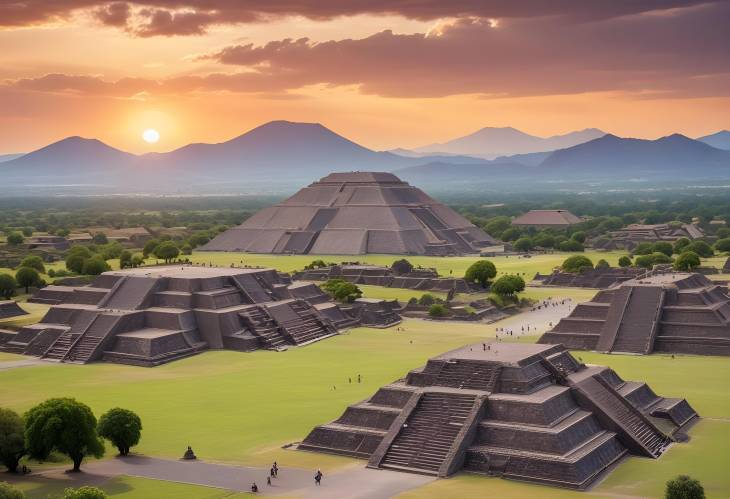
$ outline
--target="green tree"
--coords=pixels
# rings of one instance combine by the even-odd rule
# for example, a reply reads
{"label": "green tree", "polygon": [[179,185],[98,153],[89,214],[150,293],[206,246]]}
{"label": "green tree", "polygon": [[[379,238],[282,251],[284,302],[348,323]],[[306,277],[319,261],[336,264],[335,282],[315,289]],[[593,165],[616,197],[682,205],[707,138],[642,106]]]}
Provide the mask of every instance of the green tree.
{"label": "green tree", "polygon": [[561,266],[562,270],[566,272],[573,273],[580,273],[584,272],[593,268],[593,263],[588,257],[581,255],[574,255],[564,260]]}
{"label": "green tree", "polygon": [[[11,472],[16,472],[20,459],[25,455],[24,428],[23,421],[18,414],[11,410],[0,408],[0,462]],[[0,491],[0,498],[4,497]]]}
{"label": "green tree", "polygon": [[7,244],[15,246],[19,245],[23,243],[24,239],[23,235],[19,232],[10,232],[7,236],[6,241],[7,239]]}
{"label": "green tree", "polygon": [[485,260],[479,260],[470,265],[467,269],[464,276],[465,280],[471,283],[477,283],[484,287],[486,287],[490,280],[496,276],[497,272],[495,265],[491,261]]}
{"label": "green tree", "polygon": [[92,256],[91,252],[87,247],[79,245],[73,245],[67,253],[65,262],[67,270],[80,274],[83,272],[84,262]]}
{"label": "green tree", "polygon": [[533,243],[536,247],[549,248],[554,247],[555,243],[555,237],[548,232],[541,232],[537,234],[532,238]]}
{"label": "green tree", "polygon": [[353,302],[356,299],[362,297],[362,291],[354,284],[342,279],[330,279],[322,285],[322,288],[336,300],[345,303]]}
{"label": "green tree", "polygon": [[516,227],[511,227],[503,231],[500,238],[505,241],[515,241],[520,238],[522,234],[522,230]]}
{"label": "green tree", "polygon": [[436,302],[434,296],[428,293],[424,293],[418,300],[418,304],[424,306],[430,306]]}
{"label": "green tree", "polygon": [[513,245],[516,250],[524,252],[529,252],[533,247],[533,242],[531,238],[527,237],[522,237],[513,243]]}
{"label": "green tree", "polygon": [[400,259],[393,262],[391,266],[391,269],[395,274],[400,275],[407,274],[413,271],[413,264],[406,259]]}
{"label": "green tree", "polygon": [[35,255],[29,255],[24,258],[21,262],[20,267],[27,267],[32,268],[36,270],[41,273],[45,273],[45,267],[43,261],[39,256]]}
{"label": "green tree", "polygon": [[626,255],[620,257],[618,261],[618,265],[621,267],[629,267],[632,265],[632,261],[630,257]]}
{"label": "green tree", "polygon": [[683,474],[666,483],[665,495],[665,499],[705,499],[705,494],[704,489],[699,481]]}
{"label": "green tree", "polygon": [[193,248],[190,244],[186,243],[182,245],[181,249],[181,253],[184,255],[192,255]]}
{"label": "green tree", "polygon": [[99,248],[100,253],[105,260],[119,258],[124,250],[121,244],[117,241],[113,241]]}
{"label": "green tree", "polygon": [[33,235],[34,229],[33,227],[23,227],[22,230],[22,234],[26,237],[30,237]]}
{"label": "green tree", "polygon": [[148,258],[150,254],[154,254],[155,249],[160,243],[160,241],[156,239],[150,239],[150,240],[146,242],[143,248],[143,253],[142,251],[144,258]]}
{"label": "green tree", "polygon": [[596,263],[595,268],[598,269],[606,269],[610,268],[610,264],[604,259],[601,259]]}
{"label": "green tree", "polygon": [[491,285],[490,290],[495,293],[501,296],[513,296],[517,293],[523,291],[525,287],[525,283],[522,277],[514,275],[504,275],[499,278]]}
{"label": "green tree", "polygon": [[443,317],[448,315],[448,310],[443,304],[435,303],[429,307],[428,312],[429,317]]}
{"label": "green tree", "polygon": [[26,497],[25,493],[6,482],[0,482],[0,499],[25,499]]}
{"label": "green tree", "polygon": [[686,251],[679,255],[674,263],[674,269],[682,271],[692,271],[700,265],[701,261],[699,255],[691,251]]}
{"label": "green tree", "polygon": [[144,264],[144,256],[140,253],[136,253],[132,256],[131,263],[132,267],[138,267]]}
{"label": "green tree", "polygon": [[87,456],[102,457],[104,453],[104,446],[97,433],[96,428],[97,422],[90,408],[84,404],[70,398],[54,398],[46,401],[32,408],[26,413],[24,418],[26,423],[25,434],[26,447],[30,456],[35,459],[46,460],[51,452],[55,451],[69,456],[73,462],[73,471],[79,471],[82,460]]}
{"label": "green tree", "polygon": [[3,273],[0,276],[0,297],[7,300],[14,296],[18,285],[15,279],[12,275]]}
{"label": "green tree", "polygon": [[112,269],[107,262],[99,255],[96,255],[84,261],[82,269],[82,273],[86,275],[99,275]]}
{"label": "green tree", "polygon": [[664,241],[660,241],[653,244],[652,252],[658,252],[663,253],[668,256],[672,256],[674,250],[672,244],[668,242]]}
{"label": "green tree", "polygon": [[697,254],[703,258],[708,258],[714,255],[714,251],[710,245],[703,241],[694,241],[685,247],[682,251],[691,251]]}
{"label": "green tree", "polygon": [[642,242],[634,249],[633,254],[636,255],[648,255],[652,253],[654,245],[650,242]]}
{"label": "green tree", "polygon": [[574,241],[576,241],[581,244],[585,243],[586,237],[586,233],[582,231],[579,231],[572,234],[571,239]]}
{"label": "green tree", "polygon": [[120,455],[124,456],[128,455],[130,448],[138,444],[141,436],[142,425],[141,420],[138,415],[129,410],[120,408],[114,408],[102,415],[99,420],[98,427],[98,432],[101,437],[110,440],[114,446],[118,449]]}
{"label": "green tree", "polygon": [[27,267],[21,267],[16,271],[15,278],[19,286],[24,287],[26,295],[29,291],[29,287],[34,286],[39,286],[42,282],[38,271],[33,268]]}
{"label": "green tree", "polygon": [[584,246],[579,242],[575,240],[571,239],[570,240],[566,240],[562,242],[558,245],[558,250],[566,252],[580,252],[584,251]]}
{"label": "green tree", "polygon": [[511,221],[510,217],[504,216],[500,216],[489,219],[483,227],[484,231],[492,236],[497,238],[502,239],[502,233],[511,227]]}
{"label": "green tree", "polygon": [[726,252],[730,251],[730,238],[722,238],[724,239],[719,239],[715,244],[715,250],[722,252]]}
{"label": "green tree", "polygon": [[165,263],[169,263],[178,256],[180,252],[177,246],[171,241],[166,241],[159,244],[154,250],[154,255],[159,258],[165,261]]}
{"label": "green tree", "polygon": [[636,257],[634,261],[636,266],[644,268],[651,269],[654,265],[661,264],[665,264],[672,263],[672,258],[662,253],[657,253],[646,255],[641,255]]}
{"label": "green tree", "polygon": [[99,245],[104,245],[108,243],[109,242],[107,237],[105,233],[99,232],[98,232],[93,235],[93,243]]}
{"label": "green tree", "polygon": [[676,241],[675,242],[673,248],[674,253],[679,254],[689,245],[691,244],[691,241],[687,238],[681,238]]}
{"label": "green tree", "polygon": [[61,237],[66,237],[70,234],[70,230],[65,228],[61,228],[61,229],[56,230],[55,235]]}
{"label": "green tree", "polygon": [[124,269],[130,267],[132,267],[132,253],[128,250],[123,250],[120,255],[119,257],[120,261],[120,268]]}
{"label": "green tree", "polygon": [[62,499],[105,499],[109,496],[102,490],[96,487],[90,486],[83,486],[76,489],[72,488],[68,488],[64,490],[64,494]]}

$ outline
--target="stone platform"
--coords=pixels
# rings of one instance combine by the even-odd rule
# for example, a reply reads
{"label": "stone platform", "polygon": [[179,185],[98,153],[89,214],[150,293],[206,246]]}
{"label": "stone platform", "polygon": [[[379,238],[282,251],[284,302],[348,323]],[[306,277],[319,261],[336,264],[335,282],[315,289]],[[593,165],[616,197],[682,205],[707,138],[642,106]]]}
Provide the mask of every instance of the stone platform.
{"label": "stone platform", "polygon": [[572,349],[577,349],[644,354],[655,352],[680,353],[712,355],[730,355],[730,298],[726,288],[711,281],[702,274],[676,273],[654,273],[638,279],[630,280],[598,293],[591,301],[577,305],[573,312],[540,338],[539,343],[561,343]]}
{"label": "stone platform", "polygon": [[561,345],[490,343],[467,346],[430,359],[424,367],[411,371],[405,378],[383,387],[370,398],[349,406],[337,420],[314,428],[298,448],[368,459],[368,467],[419,473],[445,477],[462,470],[582,490],[627,454],[657,459],[672,444],[676,432],[686,427],[698,415],[685,400],[659,397],[645,383],[622,380],[611,368],[581,364]]}
{"label": "stone platform", "polygon": [[176,265],[107,272],[97,277],[91,285],[78,287],[49,286],[40,290],[32,301],[53,304],[40,323],[24,327],[13,334],[0,336],[0,351],[34,355],[49,361],[83,363],[100,360],[145,366],[153,366],[195,354],[209,348],[248,351],[260,348],[277,349],[306,344],[337,334],[339,329],[357,324],[356,320],[347,315],[314,284],[292,283],[289,277],[271,269],[219,268]]}

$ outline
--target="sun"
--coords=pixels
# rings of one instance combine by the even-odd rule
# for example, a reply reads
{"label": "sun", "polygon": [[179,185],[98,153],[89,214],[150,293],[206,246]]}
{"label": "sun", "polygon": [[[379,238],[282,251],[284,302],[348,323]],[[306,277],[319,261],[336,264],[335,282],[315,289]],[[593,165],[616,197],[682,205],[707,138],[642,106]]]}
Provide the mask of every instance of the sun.
{"label": "sun", "polygon": [[160,135],[158,131],[154,129],[147,129],[142,133],[142,137],[144,141],[151,144],[153,143],[157,143],[160,139]]}

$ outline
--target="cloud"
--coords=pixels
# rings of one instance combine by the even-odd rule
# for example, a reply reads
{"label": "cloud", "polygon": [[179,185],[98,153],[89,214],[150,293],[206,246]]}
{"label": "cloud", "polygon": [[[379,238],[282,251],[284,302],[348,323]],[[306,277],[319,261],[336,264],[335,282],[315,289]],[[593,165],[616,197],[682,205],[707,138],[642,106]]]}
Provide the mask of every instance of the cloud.
{"label": "cloud", "polygon": [[0,26],[26,26],[67,19],[76,11],[92,11],[102,24],[127,28],[128,32],[141,36],[200,35],[211,25],[262,22],[289,16],[301,16],[316,20],[329,20],[337,17],[363,14],[378,15],[399,15],[410,19],[429,20],[452,17],[512,18],[559,17],[573,21],[585,22],[714,2],[723,0],[525,0],[515,1],[493,0],[373,0],[369,1],[349,0],[300,0],[296,2],[249,0],[133,0],[122,2],[91,0],[11,0],[0,2]]}
{"label": "cloud", "polygon": [[[357,87],[361,93],[390,97],[438,97],[461,94],[478,94],[487,98],[553,95],[608,91],[630,93],[640,98],[730,96],[730,54],[725,20],[730,18],[730,4],[723,3],[649,14],[607,18],[594,22],[565,24],[554,17],[503,20],[497,23],[485,18],[462,18],[440,23],[427,33],[399,34],[386,30],[361,39],[345,39],[316,43],[306,38],[276,40],[263,45],[243,44],[228,46],[202,58],[231,67],[231,72],[180,76],[157,80],[131,78],[111,82],[95,76],[55,74],[6,82],[6,86],[36,92],[60,92],[118,97],[197,92],[219,92],[282,94],[313,85]],[[156,32],[162,32],[177,22],[195,30],[196,19],[165,17],[154,24]]]}

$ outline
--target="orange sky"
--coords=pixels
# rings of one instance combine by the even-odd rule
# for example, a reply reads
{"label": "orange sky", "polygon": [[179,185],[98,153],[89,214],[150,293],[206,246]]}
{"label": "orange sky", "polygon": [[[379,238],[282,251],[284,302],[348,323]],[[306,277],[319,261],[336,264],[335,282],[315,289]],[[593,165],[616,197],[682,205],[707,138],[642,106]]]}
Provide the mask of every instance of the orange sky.
{"label": "orange sky", "polygon": [[[461,11],[412,11],[410,2],[393,2],[374,12],[340,11],[346,4],[304,3],[300,12],[269,12],[248,0],[249,10],[218,0],[214,11],[194,1],[150,0],[115,4],[123,14],[121,22],[109,2],[30,0],[27,12],[0,12],[0,80],[0,153],[25,152],[73,134],[96,138],[130,152],[166,151],[191,142],[224,141],[264,122],[276,119],[319,122],[359,143],[375,149],[416,146],[448,140],[486,126],[513,126],[529,133],[550,135],[593,126],[619,135],[652,138],[675,132],[698,136],[730,127],[729,34],[718,24],[729,11],[723,3],[671,2],[676,8],[663,11],[613,12],[590,11],[538,12],[509,10],[498,2],[458,2]],[[162,139],[155,145],[144,144],[140,135],[145,128],[159,129]],[[248,20],[251,11],[266,19]],[[154,16],[149,9],[172,14]]]}

